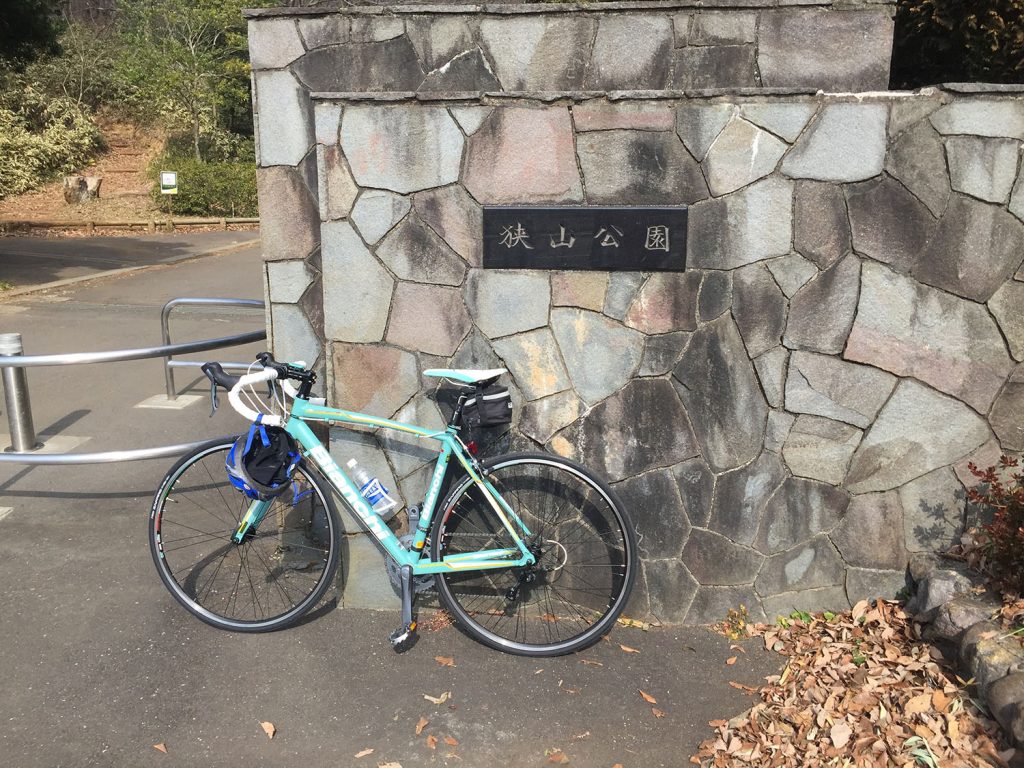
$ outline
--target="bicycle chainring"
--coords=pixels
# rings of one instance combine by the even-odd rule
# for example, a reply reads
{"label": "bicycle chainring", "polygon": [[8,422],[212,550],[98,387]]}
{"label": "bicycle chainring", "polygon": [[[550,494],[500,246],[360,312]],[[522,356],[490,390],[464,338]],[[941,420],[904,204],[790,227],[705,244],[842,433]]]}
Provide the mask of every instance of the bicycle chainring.
{"label": "bicycle chainring", "polygon": [[[400,567],[397,562],[389,557],[385,557],[385,567],[389,580],[396,593],[401,594],[401,584]],[[433,575],[413,576],[413,588],[415,593],[421,593],[434,588],[434,579]],[[402,545],[408,549],[412,547],[413,539],[412,534],[406,534],[399,538]],[[429,544],[425,547],[424,551],[429,557]]]}

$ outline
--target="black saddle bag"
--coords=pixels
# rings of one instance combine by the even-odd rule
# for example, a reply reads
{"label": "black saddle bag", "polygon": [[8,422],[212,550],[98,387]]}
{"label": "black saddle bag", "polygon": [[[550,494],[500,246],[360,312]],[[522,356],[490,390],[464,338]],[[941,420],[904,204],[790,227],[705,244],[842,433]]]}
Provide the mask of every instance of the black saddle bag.
{"label": "black saddle bag", "polygon": [[463,425],[472,428],[501,426],[512,422],[512,406],[510,394],[507,387],[493,384],[485,388],[477,387],[476,392],[466,400],[463,407]]}

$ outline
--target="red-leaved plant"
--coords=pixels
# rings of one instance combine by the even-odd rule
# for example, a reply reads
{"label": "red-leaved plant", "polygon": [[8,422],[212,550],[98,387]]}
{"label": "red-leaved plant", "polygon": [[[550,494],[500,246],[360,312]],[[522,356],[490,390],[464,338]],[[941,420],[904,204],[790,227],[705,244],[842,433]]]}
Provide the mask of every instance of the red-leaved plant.
{"label": "red-leaved plant", "polygon": [[992,514],[992,521],[982,525],[981,529],[986,568],[1004,591],[1020,594],[1024,593],[1024,474],[1018,471],[1019,460],[1004,455],[1000,457],[998,465],[981,471],[973,462],[968,464],[968,468],[982,483],[974,488],[968,490],[968,500],[988,508]]}

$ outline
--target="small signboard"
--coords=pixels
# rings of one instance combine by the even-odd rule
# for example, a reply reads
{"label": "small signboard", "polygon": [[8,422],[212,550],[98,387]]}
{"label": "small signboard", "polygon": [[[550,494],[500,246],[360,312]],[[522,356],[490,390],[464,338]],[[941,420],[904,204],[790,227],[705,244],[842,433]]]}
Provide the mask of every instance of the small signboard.
{"label": "small signboard", "polygon": [[561,207],[486,206],[483,210],[483,267],[494,269],[510,268],[523,269],[661,271],[684,271],[686,263],[687,207],[581,206]]}
{"label": "small signboard", "polygon": [[161,194],[172,195],[178,194],[177,177],[177,173],[172,171],[160,171],[160,190]]}

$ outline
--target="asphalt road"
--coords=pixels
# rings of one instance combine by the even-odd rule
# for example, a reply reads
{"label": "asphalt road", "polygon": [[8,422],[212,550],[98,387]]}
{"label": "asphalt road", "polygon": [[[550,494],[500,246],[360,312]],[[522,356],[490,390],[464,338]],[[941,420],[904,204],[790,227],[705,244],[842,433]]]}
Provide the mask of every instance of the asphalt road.
{"label": "asphalt road", "polygon": [[[561,749],[574,766],[682,766],[701,740],[711,735],[707,720],[732,717],[751,705],[750,696],[728,685],[729,680],[752,684],[779,670],[779,660],[750,641],[739,654],[720,636],[701,629],[616,629],[608,640],[581,654],[554,659],[522,659],[487,650],[448,625],[425,630],[412,650],[396,656],[386,639],[399,620],[393,613],[338,608],[330,598],[301,625],[279,633],[250,636],[230,634],[202,625],[177,606],[159,583],[146,546],[146,522],[151,496],[171,459],[111,465],[25,468],[0,465],[0,676],[0,764],[7,766],[372,766],[391,761],[405,766],[546,766],[550,750]],[[124,348],[159,343],[159,306],[175,295],[262,297],[261,264],[256,247],[0,301],[0,330],[22,332],[28,353]],[[134,406],[164,389],[160,362],[151,361],[32,370],[29,375],[36,424],[45,439],[87,437],[74,451],[171,444],[240,430],[239,418],[224,407],[210,420],[205,400],[180,411],[146,410]],[[175,341],[225,335],[261,326],[261,316],[192,312],[174,322]],[[254,346],[220,352],[219,359],[249,359]],[[447,691],[452,697],[439,707],[423,698]],[[656,698],[661,717],[640,697],[639,689]],[[259,721],[274,722],[278,734],[268,740]],[[451,657],[455,666],[441,666],[434,656]],[[429,723],[416,735],[420,717]]]}

